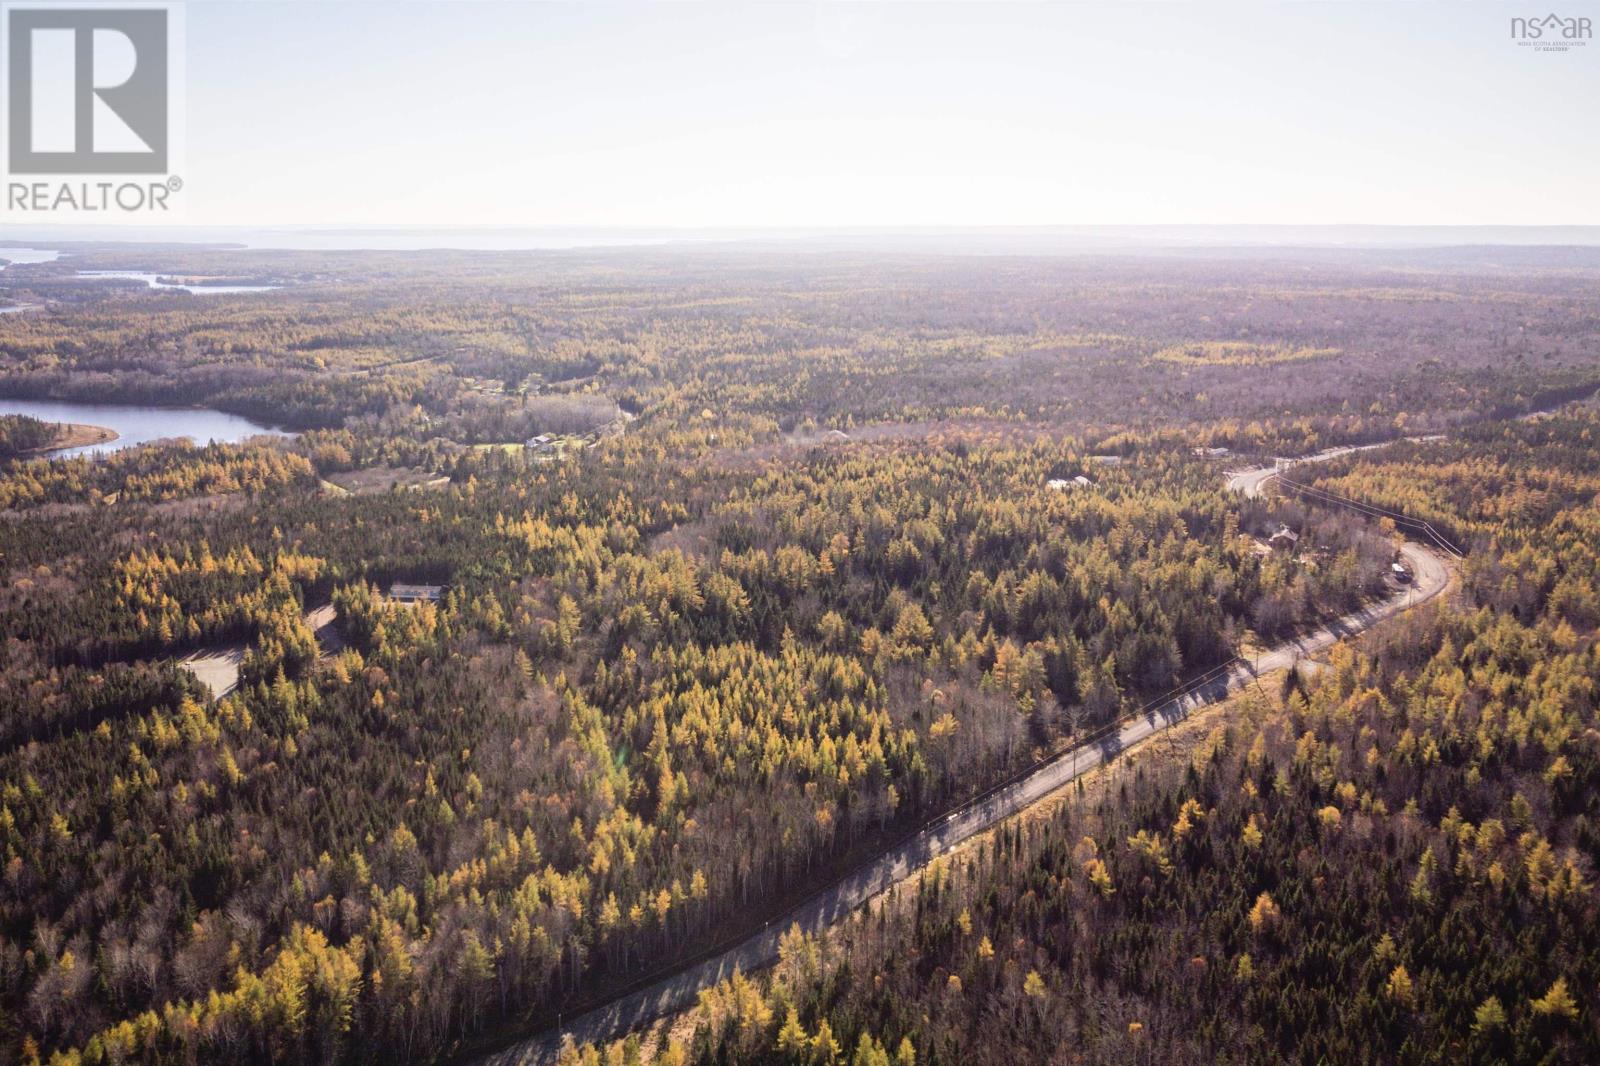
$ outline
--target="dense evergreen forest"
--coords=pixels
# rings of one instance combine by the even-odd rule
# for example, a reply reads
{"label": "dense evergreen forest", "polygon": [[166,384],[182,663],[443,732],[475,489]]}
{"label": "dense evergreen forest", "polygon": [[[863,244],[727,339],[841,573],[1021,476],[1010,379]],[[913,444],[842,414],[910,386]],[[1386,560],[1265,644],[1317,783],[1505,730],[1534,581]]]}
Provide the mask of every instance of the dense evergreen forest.
{"label": "dense evergreen forest", "polygon": [[[1392,525],[1283,495],[1248,501],[1224,488],[1229,467],[1338,444],[1395,441],[1315,468],[1316,485],[1428,518],[1473,545],[1451,604],[1394,626],[1224,729],[1193,766],[1146,774],[939,874],[840,942],[793,942],[776,975],[712,993],[700,1032],[666,1054],[709,1061],[1012,1061],[1071,1043],[1094,1061],[1256,1059],[1589,1058],[1600,985],[1594,939],[1595,497],[1596,261],[1372,258],[977,259],[672,250],[526,255],[103,249],[5,271],[10,295],[46,309],[0,319],[0,392],[8,396],[215,406],[301,431],[237,444],[162,443],[91,459],[7,458],[0,472],[0,1059],[28,1062],[431,1061],[495,1044],[762,921],[891,839],[1189,677],[1384,595],[1399,538]],[[74,277],[89,267],[254,278],[284,287],[252,295],[170,293]],[[182,660],[239,647],[238,686],[219,699]],[[442,586],[438,601],[399,602],[394,582]]]}
{"label": "dense evergreen forest", "polygon": [[[1251,696],[1248,709],[1216,724],[1188,760],[1149,763],[1043,821],[1001,830],[990,843],[932,871],[897,899],[830,938],[791,938],[770,980],[737,979],[705,995],[694,1042],[671,1046],[675,1061],[1004,1063],[1049,1058],[1038,1049],[1070,1049],[1062,1061],[1584,1062],[1595,1056],[1600,958],[1595,893],[1600,746],[1594,726],[1600,651],[1593,638],[1600,557],[1593,484],[1600,416],[1589,413],[1475,428],[1456,441],[1367,453],[1323,480],[1354,494],[1424,504],[1479,539],[1456,604],[1406,619],[1335,653],[1330,669]],[[636,1050],[619,1044],[609,1056],[624,1060]],[[1470,470],[1472,492],[1452,484]],[[588,1048],[571,1060],[601,1060]]]}
{"label": "dense evergreen forest", "polygon": [[18,415],[0,416],[0,460],[9,460],[43,448],[55,441],[57,434],[56,428],[50,424],[34,418]]}

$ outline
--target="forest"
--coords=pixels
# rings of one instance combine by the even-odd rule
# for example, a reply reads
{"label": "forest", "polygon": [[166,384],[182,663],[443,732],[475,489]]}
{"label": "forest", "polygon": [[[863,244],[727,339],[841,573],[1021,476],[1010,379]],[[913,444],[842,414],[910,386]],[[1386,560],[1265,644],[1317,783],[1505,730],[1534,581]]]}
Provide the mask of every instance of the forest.
{"label": "forest", "polygon": [[[1504,476],[1470,495],[1420,490],[1440,513],[1481,538],[1456,604],[1427,611],[1336,651],[1327,670],[1252,693],[1200,733],[1187,758],[1138,762],[1039,821],[1003,827],[981,846],[933,868],[897,896],[827,937],[790,936],[771,975],[736,977],[702,994],[691,1040],[664,1042],[663,1058],[677,1062],[1003,1063],[1030,1060],[1042,1048],[1074,1048],[1070,1061],[1588,1062],[1597,1039],[1594,990],[1600,981],[1594,882],[1600,751],[1594,727],[1600,652],[1593,638],[1597,549],[1592,473],[1600,415],[1591,410],[1567,417],[1479,426],[1457,442],[1360,458],[1324,480],[1377,499],[1408,480],[1451,482],[1458,466]],[[639,1053],[638,1041],[566,1054],[568,1062],[626,1061]],[[1540,509],[1518,505],[1540,492]]]}
{"label": "forest", "polygon": [[0,415],[0,461],[11,460],[38,451],[55,442],[57,438],[57,428],[52,424],[24,415]]}
{"label": "forest", "polygon": [[[764,922],[900,835],[1183,681],[1392,593],[1396,527],[1287,493],[1248,499],[1226,489],[1228,470],[1335,445],[1392,442],[1303,469],[1306,484],[1433,521],[1471,547],[1450,598],[1351,646],[1236,712],[1190,763],[1147,770],[932,874],[832,937],[792,939],[778,968],[708,992],[691,1034],[658,1050],[677,1062],[1005,1062],[1072,1041],[1088,1061],[1587,1059],[1600,981],[1594,942],[1595,543],[1597,262],[1304,258],[969,258],[632,249],[605,253],[311,253],[102,247],[6,270],[3,287],[46,310],[0,318],[0,394],[20,398],[206,405],[298,431],[230,444],[168,442],[73,460],[30,455],[49,427],[12,418],[0,430],[0,1020],[0,1060],[38,1063],[374,1062],[470,1059]],[[165,292],[74,277],[82,267],[255,278],[282,288],[242,295]],[[185,660],[239,648],[238,687],[218,697]],[[570,1055],[619,1061],[659,1052],[634,1042]],[[441,587],[437,601],[401,602],[395,583]]]}

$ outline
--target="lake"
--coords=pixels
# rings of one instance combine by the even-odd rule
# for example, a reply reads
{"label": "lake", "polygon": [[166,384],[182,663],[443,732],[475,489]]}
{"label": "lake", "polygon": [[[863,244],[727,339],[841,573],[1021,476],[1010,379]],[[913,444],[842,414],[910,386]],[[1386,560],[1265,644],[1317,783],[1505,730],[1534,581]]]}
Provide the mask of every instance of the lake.
{"label": "lake", "polygon": [[4,270],[8,264],[21,264],[51,262],[58,258],[61,253],[54,250],[12,247],[0,247],[0,261],[0,270]]}
{"label": "lake", "polygon": [[110,428],[119,435],[116,440],[101,444],[62,449],[49,453],[49,458],[63,458],[99,452],[115,451],[161,439],[187,437],[200,444],[211,442],[235,443],[257,435],[292,436],[282,430],[261,425],[240,416],[209,409],[78,403],[66,401],[0,399],[0,414],[21,414],[50,422],[86,424]]}
{"label": "lake", "polygon": [[279,289],[278,285],[193,285],[164,282],[160,280],[171,275],[161,273],[128,271],[78,270],[77,277],[92,279],[124,279],[144,281],[149,288],[165,290],[181,290],[195,294],[259,293]]}

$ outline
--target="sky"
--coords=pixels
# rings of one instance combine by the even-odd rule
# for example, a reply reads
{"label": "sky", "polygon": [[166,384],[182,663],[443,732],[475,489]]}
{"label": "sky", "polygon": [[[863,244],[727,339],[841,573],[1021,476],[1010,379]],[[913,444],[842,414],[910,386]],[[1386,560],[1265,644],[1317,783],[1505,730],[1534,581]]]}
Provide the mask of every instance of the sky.
{"label": "sky", "polygon": [[[825,4],[285,3],[192,0],[186,5],[187,223],[204,225],[707,226],[1018,226],[1072,224],[1600,224],[1600,41],[1559,55],[1520,48],[1509,38],[1510,17],[1536,13],[1528,4],[1396,3],[1147,4]],[[1553,0],[1557,11],[1600,19],[1600,4]]]}

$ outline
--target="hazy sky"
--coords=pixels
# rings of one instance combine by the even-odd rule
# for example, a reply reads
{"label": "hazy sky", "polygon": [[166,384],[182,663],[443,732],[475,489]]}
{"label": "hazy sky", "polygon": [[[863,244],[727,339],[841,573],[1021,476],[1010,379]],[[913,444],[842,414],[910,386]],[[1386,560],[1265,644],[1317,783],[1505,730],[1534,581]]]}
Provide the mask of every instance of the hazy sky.
{"label": "hazy sky", "polygon": [[[1543,6],[1456,3],[1086,4],[567,5],[543,3],[252,3],[193,0],[187,5],[189,222],[202,224],[977,225],[1105,223],[1600,223],[1600,40],[1568,54],[1539,54],[1511,43],[1508,19]],[[1555,10],[1600,19],[1600,4],[1558,0]]]}

